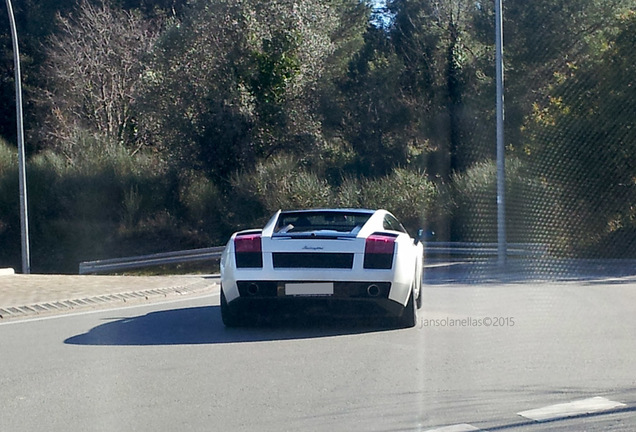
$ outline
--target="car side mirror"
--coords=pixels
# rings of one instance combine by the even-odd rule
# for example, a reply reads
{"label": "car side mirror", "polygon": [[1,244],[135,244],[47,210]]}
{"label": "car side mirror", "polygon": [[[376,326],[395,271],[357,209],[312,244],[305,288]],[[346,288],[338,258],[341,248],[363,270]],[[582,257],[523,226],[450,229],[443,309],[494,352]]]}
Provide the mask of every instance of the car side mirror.
{"label": "car side mirror", "polygon": [[424,230],[422,229],[418,229],[415,239],[414,243],[417,245],[418,244],[423,240],[424,236]]}

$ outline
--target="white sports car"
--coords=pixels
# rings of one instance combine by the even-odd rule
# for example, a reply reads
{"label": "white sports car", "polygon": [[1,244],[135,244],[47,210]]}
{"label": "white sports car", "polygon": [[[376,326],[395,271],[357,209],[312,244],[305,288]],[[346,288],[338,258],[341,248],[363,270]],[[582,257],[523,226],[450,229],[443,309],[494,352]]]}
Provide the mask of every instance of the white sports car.
{"label": "white sports car", "polygon": [[401,326],[410,327],[416,325],[416,311],[421,305],[423,250],[420,231],[415,239],[410,236],[399,221],[387,210],[345,209],[315,209],[311,210],[278,211],[262,229],[241,231],[233,234],[226,246],[221,259],[221,314],[225,326],[238,326],[249,322],[257,315],[282,316],[287,311],[312,314],[323,312],[335,316],[392,316],[397,318]]}

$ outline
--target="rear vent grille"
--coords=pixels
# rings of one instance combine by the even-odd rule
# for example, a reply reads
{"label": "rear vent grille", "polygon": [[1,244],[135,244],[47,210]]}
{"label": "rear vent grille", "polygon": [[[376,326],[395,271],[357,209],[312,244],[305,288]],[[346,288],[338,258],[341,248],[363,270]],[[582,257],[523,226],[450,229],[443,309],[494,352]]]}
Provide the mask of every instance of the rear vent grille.
{"label": "rear vent grille", "polygon": [[349,269],[353,267],[354,254],[350,253],[273,253],[273,264],[274,268],[330,268]]}

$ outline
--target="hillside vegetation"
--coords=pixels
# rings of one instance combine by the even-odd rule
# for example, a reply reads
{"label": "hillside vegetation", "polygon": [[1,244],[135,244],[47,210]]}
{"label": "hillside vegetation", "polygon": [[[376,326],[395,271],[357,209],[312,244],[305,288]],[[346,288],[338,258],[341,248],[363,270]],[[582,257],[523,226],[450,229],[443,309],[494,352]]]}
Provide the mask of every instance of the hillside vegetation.
{"label": "hillside vegetation", "polygon": [[[435,240],[496,241],[494,13],[491,2],[389,0],[383,9],[358,0],[160,0],[72,0],[26,0],[15,5],[22,53],[32,271],[76,273],[80,261],[224,244],[234,230],[259,226],[277,209],[335,206],[385,208],[395,213],[412,230],[422,227],[435,233]],[[558,257],[636,257],[636,53],[636,0],[505,0],[504,5],[506,108],[505,119],[508,241],[544,243]],[[0,30],[0,96],[0,267],[20,267],[20,232],[12,50],[8,28]]]}

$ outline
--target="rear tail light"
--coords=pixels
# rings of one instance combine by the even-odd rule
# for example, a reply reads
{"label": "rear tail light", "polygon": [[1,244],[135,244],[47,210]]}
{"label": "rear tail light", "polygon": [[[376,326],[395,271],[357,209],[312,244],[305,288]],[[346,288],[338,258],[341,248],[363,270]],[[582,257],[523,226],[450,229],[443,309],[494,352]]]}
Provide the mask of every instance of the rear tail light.
{"label": "rear tail light", "polygon": [[234,243],[236,252],[261,252],[261,234],[242,234],[235,237]]}
{"label": "rear tail light", "polygon": [[243,234],[241,235],[237,235],[234,240],[234,244],[236,263],[237,267],[242,268],[261,268],[263,265],[262,253],[261,234]]}
{"label": "rear tail light", "polygon": [[395,247],[395,237],[387,235],[373,234],[366,239],[364,261],[364,268],[371,269],[390,269],[392,266]]}

